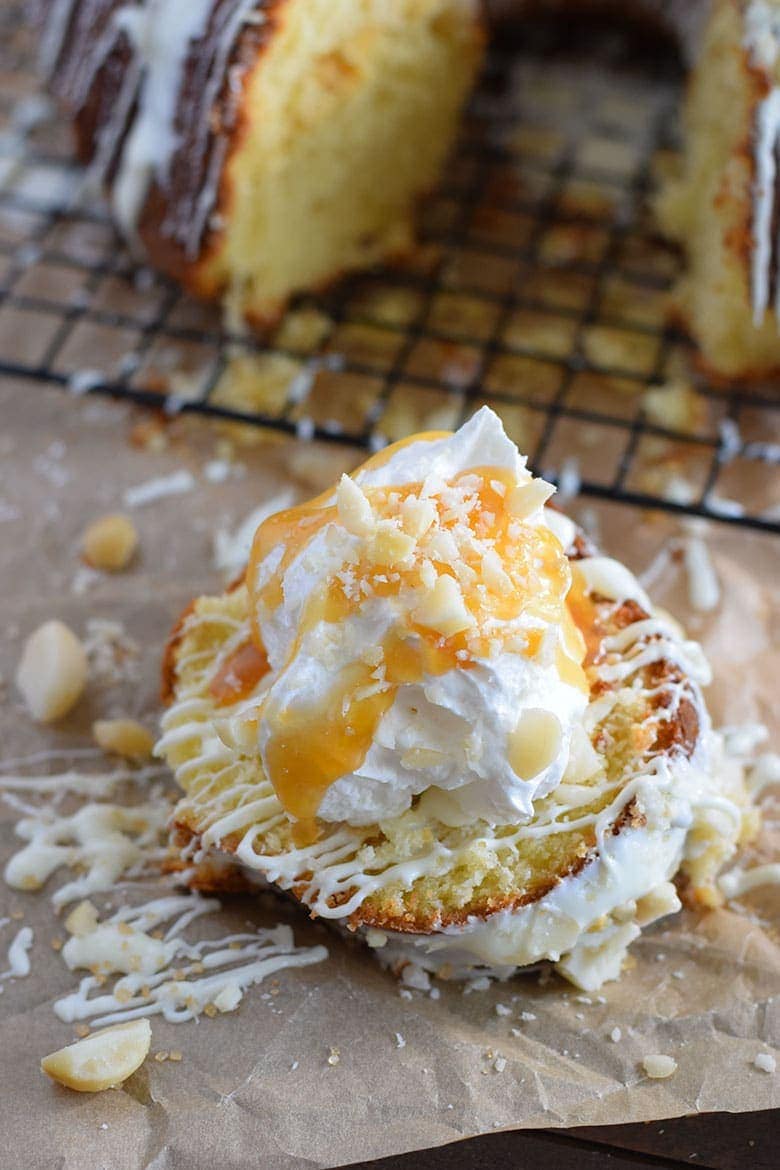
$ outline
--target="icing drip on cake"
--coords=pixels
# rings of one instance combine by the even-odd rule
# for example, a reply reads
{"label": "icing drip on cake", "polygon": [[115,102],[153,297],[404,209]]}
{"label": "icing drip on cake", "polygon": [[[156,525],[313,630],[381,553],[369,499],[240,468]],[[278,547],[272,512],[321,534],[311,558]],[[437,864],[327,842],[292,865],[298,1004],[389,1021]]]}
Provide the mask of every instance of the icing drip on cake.
{"label": "icing drip on cake", "polygon": [[[754,324],[759,328],[770,305],[780,323],[780,284],[778,280],[780,245],[780,225],[778,221],[778,157],[780,153],[780,88],[774,85],[757,107],[754,126],[753,244],[751,256],[751,296]],[[780,54],[780,13],[763,0],[753,0],[745,12],[745,36],[743,42],[752,66],[769,74],[774,68]]]}
{"label": "icing drip on cake", "polygon": [[112,205],[118,222],[125,235],[132,239],[153,173],[161,185],[165,184],[176,141],[174,126],[176,107],[188,50],[191,42],[204,35],[212,0],[148,0],[142,7],[126,5],[116,13],[113,25],[126,34],[141,65],[142,77],[135,116],[122,148],[119,169],[112,187]]}
{"label": "icing drip on cake", "polygon": [[183,248],[188,259],[196,258],[219,195],[219,184],[230,136],[214,129],[233,126],[246,63],[233,61],[243,29],[264,24],[261,0],[157,0],[120,4],[106,0],[58,0],[51,11],[39,3],[39,18],[44,25],[40,56],[41,67],[56,94],[74,115],[88,115],[99,75],[106,69],[121,70],[121,82],[110,109],[97,107],[89,174],[96,186],[108,182],[115,217],[127,240],[137,244],[145,205],[153,188],[164,196],[160,233]]}

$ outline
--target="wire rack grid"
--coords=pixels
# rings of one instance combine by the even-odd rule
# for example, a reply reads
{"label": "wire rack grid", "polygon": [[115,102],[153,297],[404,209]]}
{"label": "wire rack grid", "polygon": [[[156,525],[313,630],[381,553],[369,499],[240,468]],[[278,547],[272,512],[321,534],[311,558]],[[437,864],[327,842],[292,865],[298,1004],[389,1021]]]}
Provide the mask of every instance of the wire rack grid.
{"label": "wire rack grid", "polygon": [[666,324],[667,299],[679,273],[681,260],[654,227],[650,198],[660,172],[673,163],[680,77],[645,60],[639,66],[629,44],[610,33],[574,59],[545,32],[519,51],[494,50],[463,124],[460,142],[442,182],[421,211],[421,247],[406,266],[353,276],[321,298],[300,298],[268,337],[230,336],[214,311],[191,301],[175,286],[134,263],[119,244],[101,202],[84,197],[65,129],[39,97],[19,5],[5,0],[0,8],[0,375],[126,398],[169,411],[192,411],[240,424],[374,449],[416,430],[454,427],[484,402],[494,406],[535,470],[558,482],[562,492],[618,500],[780,532],[780,394],[769,384],[741,388],[711,385],[695,373],[688,342]]}

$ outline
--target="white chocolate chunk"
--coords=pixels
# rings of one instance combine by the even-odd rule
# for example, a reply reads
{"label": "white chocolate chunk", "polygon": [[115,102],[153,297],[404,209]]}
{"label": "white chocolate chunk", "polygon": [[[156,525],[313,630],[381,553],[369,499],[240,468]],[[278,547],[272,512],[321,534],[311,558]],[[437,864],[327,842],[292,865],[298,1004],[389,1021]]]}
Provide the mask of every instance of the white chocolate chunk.
{"label": "white chocolate chunk", "polygon": [[643,1060],[643,1067],[648,1077],[652,1079],[664,1079],[673,1075],[677,1069],[677,1062],[671,1056],[660,1054],[652,1054],[647,1056]]}
{"label": "white chocolate chunk", "polygon": [[515,518],[521,520],[526,518],[541,508],[554,493],[554,486],[541,479],[535,479],[528,483],[520,484],[511,490],[507,502],[509,510]]}
{"label": "white chocolate chunk", "polygon": [[77,905],[68,915],[64,921],[64,925],[69,934],[78,937],[84,937],[96,929],[98,922],[98,912],[95,906],[88,900],[84,900]]}
{"label": "white chocolate chunk", "polygon": [[426,533],[435,521],[437,516],[436,506],[431,499],[414,496],[410,496],[401,504],[401,514],[404,531],[417,540]]}
{"label": "white chocolate chunk", "polygon": [[405,561],[415,552],[416,542],[414,538],[395,526],[392,522],[382,521],[377,526],[368,553],[370,560],[375,564],[384,565],[392,567]]}
{"label": "white chocolate chunk", "polygon": [[85,561],[92,567],[99,570],[114,572],[122,571],[131,560],[138,544],[138,534],[134,524],[128,517],[122,514],[109,514],[96,520],[89,525],[82,536],[82,551]]}
{"label": "white chocolate chunk", "polygon": [[483,556],[481,567],[483,580],[490,590],[497,594],[505,596],[512,592],[513,587],[511,579],[504,569],[502,563],[501,558],[495,549],[491,549]]}
{"label": "white chocolate chunk", "polygon": [[243,992],[240,986],[234,982],[228,982],[215,997],[213,1001],[214,1005],[220,1013],[228,1013],[236,1010],[243,998]]}
{"label": "white chocolate chunk", "polygon": [[81,642],[65,624],[57,620],[49,620],[36,629],[26,641],[16,673],[16,683],[33,718],[37,721],[45,723],[54,721],[64,716],[77,702],[85,687],[88,670],[87,657]]}
{"label": "white chocolate chunk", "polygon": [[147,1019],[139,1019],[123,1024],[115,1025],[101,1030],[44,1058],[41,1062],[41,1069],[55,1081],[79,1092],[98,1092],[121,1084],[139,1068],[148,1054],[151,1046],[151,1027]]}
{"label": "white chocolate chunk", "polygon": [[560,722],[554,714],[541,708],[528,708],[521,716],[513,732],[509,738],[508,749],[509,761],[514,771],[521,779],[530,780],[545,770],[557,756],[561,748],[562,730]]}
{"label": "white chocolate chunk", "polygon": [[131,719],[118,718],[116,719],[94,721],[92,728],[93,736],[97,744],[104,750],[130,760],[144,760],[151,757],[154,741],[153,735],[138,721]]}
{"label": "white chocolate chunk", "polygon": [[467,608],[457,581],[446,574],[439,577],[434,587],[422,603],[413,613],[413,620],[420,625],[433,630],[445,637],[449,637],[472,627],[476,621]]}
{"label": "white chocolate chunk", "polygon": [[347,475],[343,473],[336,494],[336,499],[339,518],[347,531],[356,536],[370,536],[377,525],[368,499],[359,486]]}

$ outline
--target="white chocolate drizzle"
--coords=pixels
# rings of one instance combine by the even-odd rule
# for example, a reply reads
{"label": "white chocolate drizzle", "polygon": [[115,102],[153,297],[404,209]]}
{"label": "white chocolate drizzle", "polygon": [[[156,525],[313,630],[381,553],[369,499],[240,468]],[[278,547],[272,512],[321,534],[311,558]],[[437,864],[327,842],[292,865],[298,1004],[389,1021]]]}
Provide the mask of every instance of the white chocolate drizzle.
{"label": "white chocolate drizzle", "polygon": [[765,0],[751,0],[746,9],[743,18],[745,31],[743,44],[750,54],[751,61],[756,67],[767,70],[774,67],[780,54],[780,14],[774,6]]}
{"label": "white chocolate drizzle", "polygon": [[29,975],[31,968],[29,953],[34,940],[34,936],[32,928],[26,926],[19,929],[8,949],[7,954],[8,969],[0,973],[0,983],[9,979],[22,978]]}
{"label": "white chocolate drizzle", "polygon": [[135,236],[137,221],[153,175],[163,187],[168,180],[168,168],[176,146],[174,127],[177,102],[190,43],[204,35],[212,0],[147,0],[143,6],[126,5],[119,9],[114,18],[115,27],[128,36],[142,72],[137,111],[122,148],[120,164],[111,192],[113,211],[123,233],[131,239]]}
{"label": "white chocolate drizzle", "polygon": [[734,899],[757,888],[768,885],[780,885],[780,862],[759,865],[748,868],[736,867],[720,877],[719,886],[723,894],[730,900]]}
{"label": "white chocolate drizzle", "polygon": [[[192,894],[159,898],[138,907],[125,907],[83,936],[70,938],[61,952],[70,970],[88,968],[94,973],[82,979],[77,990],[55,1001],[54,1012],[65,1022],[89,1019],[98,1027],[160,1013],[167,1021],[178,1023],[195,1018],[211,1004],[218,1010],[234,1011],[247,988],[284,969],[305,967],[325,960],[329,954],[324,946],[296,947],[291,927],[283,925],[188,943],[181,935],[195,919],[221,910],[221,902]],[[110,990],[105,990],[106,976],[120,974]],[[158,929],[170,921],[164,934]]]}
{"label": "white chocolate drizzle", "polygon": [[88,803],[71,815],[60,815],[51,809],[43,809],[18,821],[15,833],[28,843],[8,861],[4,874],[6,883],[14,889],[39,890],[55,872],[63,867],[80,870],[79,874],[54,891],[51,902],[58,908],[95,893],[111,890],[121,878],[148,872],[162,859],[169,808],[168,804],[161,799],[155,802],[131,807],[102,803]]}
{"label": "white chocolate drizzle", "polygon": [[[374,847],[368,841],[372,831],[343,824],[327,830],[315,843],[280,853],[263,852],[259,842],[287,819],[270,782],[258,771],[250,783],[240,781],[240,761],[235,748],[222,741],[213,721],[213,702],[201,696],[204,676],[214,670],[213,654],[209,651],[180,658],[181,673],[199,667],[193,681],[163,718],[163,735],[156,750],[164,755],[196,742],[197,748],[174,771],[183,789],[206,769],[212,774],[208,787],[198,793],[198,820],[205,826],[200,840],[202,851],[217,850],[226,837],[240,835],[234,855],[243,866],[287,890],[304,883],[303,901],[318,915],[330,919],[348,918],[374,891],[394,883],[407,890],[421,876],[440,875],[456,867],[473,840],[459,849],[451,849],[438,840],[423,847],[414,857],[394,863],[379,863]],[[533,821],[525,825],[494,827],[480,821],[478,843],[506,858],[525,840],[595,826],[599,837],[634,797],[639,784],[659,778],[658,761],[649,757],[636,775],[584,787],[579,803],[589,803],[609,794],[612,798],[602,812],[577,815],[575,786],[563,784],[542,802]],[[643,667],[665,660],[678,664],[690,682],[683,684],[696,703],[703,733],[708,727],[697,683],[708,681],[709,670],[696,643],[682,643],[667,624],[657,617],[634,623],[604,642],[608,660],[599,668],[600,678],[614,686],[627,686]],[[185,633],[205,623],[222,632],[225,644],[221,657],[248,636],[248,626],[236,628],[235,620],[210,614],[188,618]],[[673,692],[670,704],[656,713],[658,719],[674,719],[683,685],[664,683]],[[604,715],[603,696],[586,712],[586,727],[591,731]],[[228,788],[232,807],[226,811],[223,793]],[[225,709],[226,716],[240,709],[239,705]]]}
{"label": "white chocolate drizzle", "polygon": [[[777,318],[780,323],[780,283],[777,272],[780,255],[777,218],[778,184],[777,165],[780,146],[780,88],[773,86],[757,107],[754,124],[753,163],[753,212],[751,266],[751,296],[754,326],[760,326],[771,303]],[[770,75],[775,68],[780,50],[780,14],[764,0],[752,0],[744,14],[745,35],[742,42],[752,66]]]}
{"label": "white chocolate drizzle", "polygon": [[[229,143],[227,134],[214,134],[211,118],[223,91],[226,95],[221,117],[224,130],[233,125],[243,66],[228,80],[228,67],[243,26],[265,22],[260,0],[236,0],[218,5],[212,0],[147,0],[110,7],[94,0],[57,0],[52,13],[39,3],[39,19],[43,27],[40,63],[54,90],[76,115],[85,107],[106,61],[122,47],[130,50],[109,112],[97,128],[90,177],[94,184],[103,184],[115,162],[111,194],[115,217],[127,239],[137,245],[139,219],[153,179],[168,200],[160,232],[184,246],[188,258],[195,258],[216,201]],[[186,166],[194,178],[181,197],[171,201],[170,170],[181,144],[177,128],[185,79],[191,69],[196,84],[192,111],[188,110]],[[194,44],[199,44],[194,64],[189,59]]]}
{"label": "white chocolate drizzle", "polygon": [[[751,288],[754,326],[760,326],[772,299],[773,270],[776,266],[778,241],[772,236],[776,199],[778,139],[780,135],[780,89],[774,88],[760,104],[756,112],[754,151],[754,169],[753,247],[751,257]],[[780,295],[775,288],[774,309],[780,318]]]}

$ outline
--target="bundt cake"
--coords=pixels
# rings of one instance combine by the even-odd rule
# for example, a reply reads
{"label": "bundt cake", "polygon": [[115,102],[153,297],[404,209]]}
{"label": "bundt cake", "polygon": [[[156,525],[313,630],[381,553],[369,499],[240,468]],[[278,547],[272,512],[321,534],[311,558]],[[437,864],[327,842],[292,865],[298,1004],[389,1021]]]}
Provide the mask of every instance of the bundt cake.
{"label": "bundt cake", "polygon": [[326,0],[45,0],[39,4],[42,64],[51,92],[74,121],[79,156],[108,190],[114,217],[123,234],[157,267],[203,297],[223,296],[235,315],[260,322],[277,315],[293,292],[321,286],[346,270],[371,264],[410,247],[415,202],[436,180],[456,126],[459,109],[474,80],[482,43],[477,0],[358,0],[334,4]]}
{"label": "bundt cake", "polygon": [[222,596],[201,597],[185,612],[168,643],[162,676],[166,710],[158,753],[169,762],[184,793],[174,813],[173,861],[197,888],[279,887],[320,916],[362,936],[386,964],[398,970],[410,962],[452,978],[483,970],[502,976],[545,959],[586,990],[619,975],[629,945],[644,924],[680,907],[678,891],[699,906],[713,902],[715,877],[750,821],[743,777],[711,729],[700,688],[709,675],[702,653],[670,619],[656,612],[631,572],[597,552],[567,518],[545,505],[553,488],[530,476],[495,414],[485,407],[455,434],[425,434],[392,446],[317,500],[267,519],[258,530],[246,575]]}
{"label": "bundt cake", "polygon": [[[319,287],[344,272],[402,252],[411,244],[414,203],[434,183],[453,136],[458,111],[475,77],[483,41],[479,0],[394,0],[390,2],[303,0],[56,0],[43,4],[41,57],[50,88],[74,120],[79,154],[109,191],[115,219],[127,238],[157,266],[203,297],[223,296],[234,320],[266,321],[277,316],[292,293]],[[780,365],[776,150],[780,113],[780,0],[539,0],[486,0],[487,22],[574,9],[617,16],[629,12],[673,31],[693,67],[685,113],[687,144],[681,167],[658,199],[660,223],[688,254],[688,268],[675,308],[700,347],[703,364],[718,375],[750,378]]]}
{"label": "bundt cake", "polygon": [[679,292],[679,308],[685,324],[699,345],[704,364],[715,374],[746,378],[780,369],[780,288],[778,278],[780,187],[777,164],[780,135],[780,3],[774,0],[714,0],[697,65],[690,80],[685,110],[685,148],[679,173],[665,188],[657,205],[663,229],[682,243],[687,255],[687,271]]}

